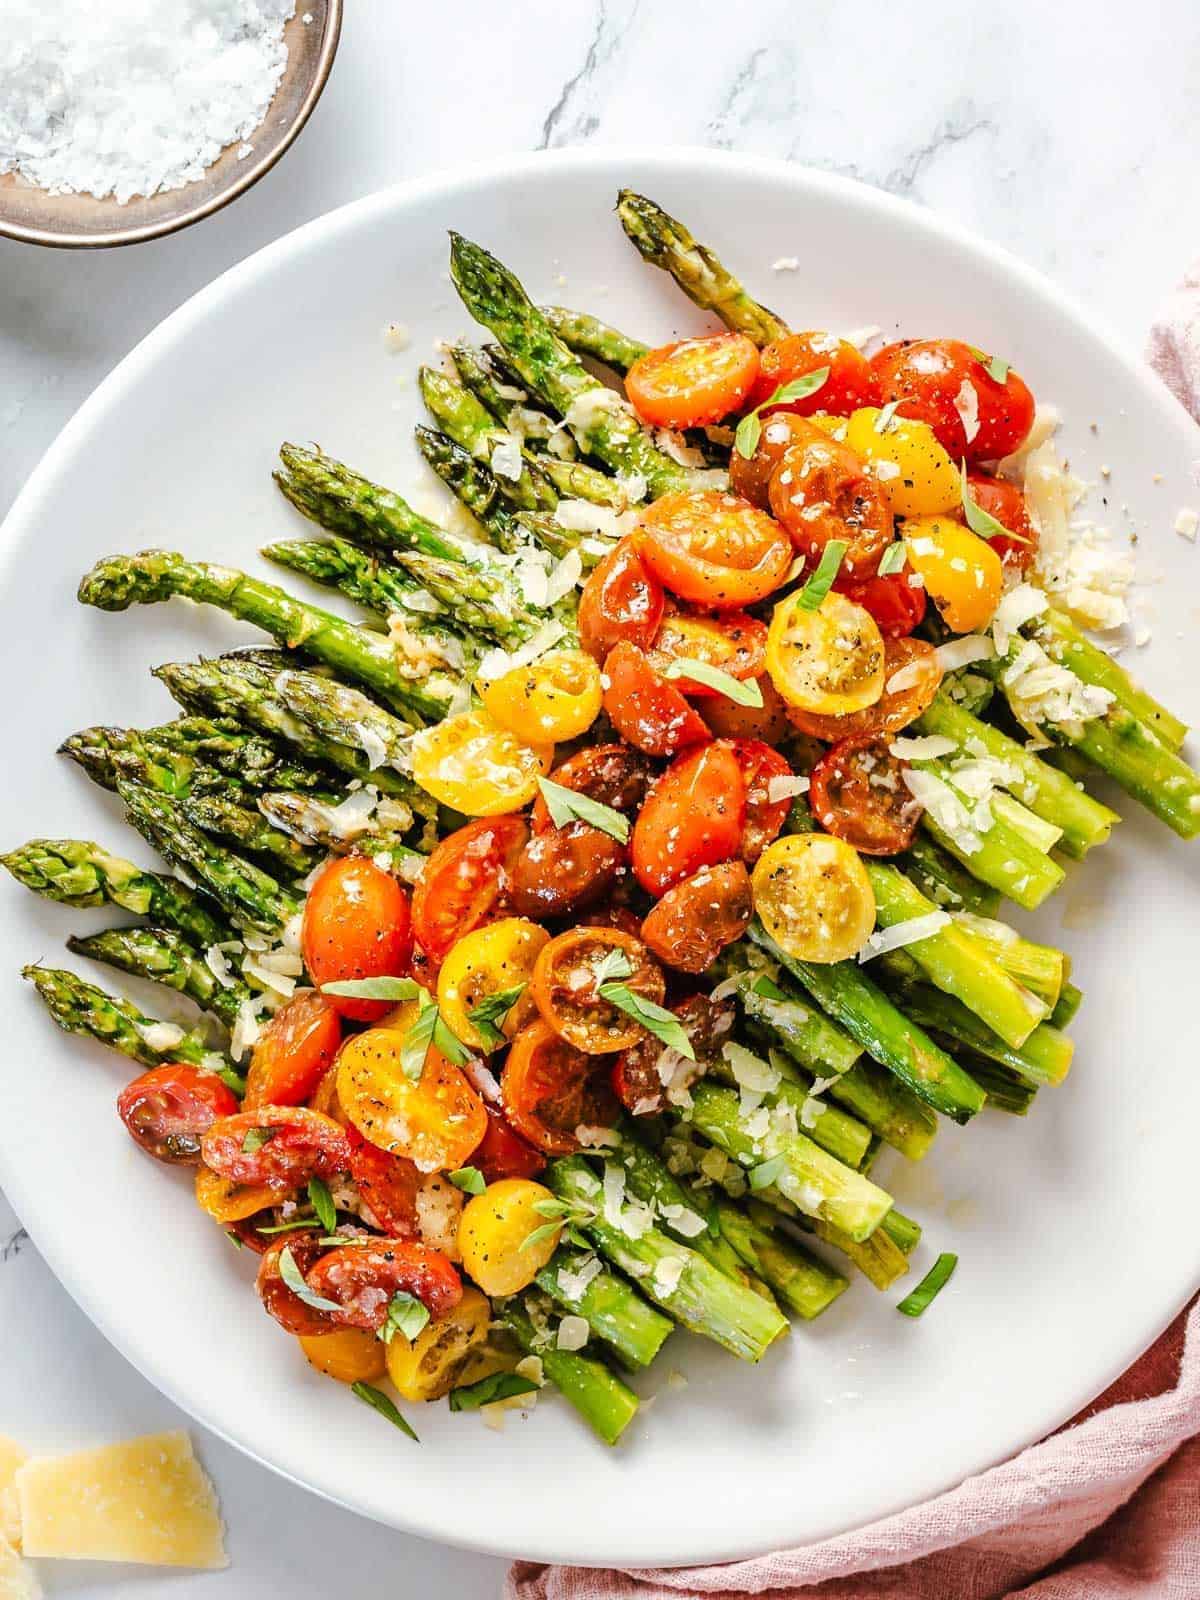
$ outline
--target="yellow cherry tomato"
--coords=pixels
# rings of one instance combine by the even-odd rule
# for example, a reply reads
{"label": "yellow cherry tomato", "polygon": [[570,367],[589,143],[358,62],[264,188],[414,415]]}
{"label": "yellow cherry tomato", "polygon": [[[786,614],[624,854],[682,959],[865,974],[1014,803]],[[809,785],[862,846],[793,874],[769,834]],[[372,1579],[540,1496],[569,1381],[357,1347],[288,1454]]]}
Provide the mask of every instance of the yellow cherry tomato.
{"label": "yellow cherry tomato", "polygon": [[856,851],[844,842],[827,834],[787,835],[768,846],[753,869],[752,882],[755,910],[768,933],[786,954],[799,960],[825,964],[852,958],[862,948],[875,926],[875,899],[867,873]]}
{"label": "yellow cherry tomato", "polygon": [[388,1377],[404,1399],[415,1402],[440,1399],[457,1385],[470,1358],[487,1340],[492,1311],[489,1301],[477,1288],[467,1285],[459,1302],[446,1316],[429,1322],[414,1341],[396,1332],[384,1350]]}
{"label": "yellow cherry tomato", "polygon": [[903,535],[910,565],[921,576],[930,599],[934,602],[947,626],[957,633],[973,632],[985,627],[994,614],[1003,590],[1002,560],[992,546],[961,523],[947,517],[917,519],[904,524]]}
{"label": "yellow cherry tomato", "polygon": [[417,733],[412,740],[412,774],[419,785],[440,802],[468,816],[480,817],[504,814],[519,810],[536,796],[538,778],[549,773],[553,760],[553,745],[527,745],[481,710],[462,713]]}
{"label": "yellow cherry tomato", "polygon": [[464,1209],[459,1228],[459,1245],[465,1271],[488,1296],[509,1296],[528,1286],[556,1249],[561,1228],[527,1245],[530,1236],[547,1225],[548,1219],[536,1209],[538,1203],[554,1200],[550,1190],[532,1180],[512,1177],[487,1186],[483,1194],[473,1197]]}
{"label": "yellow cherry tomato", "polygon": [[483,1103],[461,1070],[430,1044],[419,1079],[410,1078],[404,1068],[403,1049],[407,1035],[390,1028],[373,1028],[351,1038],[342,1049],[337,1064],[337,1097],[344,1114],[366,1139],[386,1151],[409,1158],[424,1172],[455,1170],[465,1163],[486,1133],[487,1121]]}
{"label": "yellow cherry tomato", "polygon": [[894,414],[881,432],[877,427],[881,410],[870,407],[854,411],[848,421],[844,442],[872,464],[872,470],[895,514],[908,517],[930,515],[949,510],[961,503],[960,470],[926,423]]}
{"label": "yellow cherry tomato", "polygon": [[[499,1048],[536,1014],[536,1005],[528,987],[536,958],[550,937],[548,931],[533,921],[513,917],[500,920],[466,934],[451,949],[440,970],[438,980],[438,1001],[443,1017],[460,1040],[470,1048],[484,1053]],[[485,999],[523,985],[527,986],[504,1017],[493,1024],[504,1038],[483,1032],[470,1020],[470,1012]]]}
{"label": "yellow cherry tomato", "polygon": [[354,1328],[345,1328],[326,1334],[299,1337],[298,1341],[308,1360],[316,1369],[342,1383],[371,1382],[383,1376],[386,1364],[383,1346],[373,1331]]}
{"label": "yellow cherry tomato", "polygon": [[196,1170],[195,1193],[198,1205],[218,1222],[223,1224],[243,1220],[268,1207],[278,1205],[285,1196],[277,1189],[257,1185],[237,1184],[202,1165]]}
{"label": "yellow cherry tomato", "polygon": [[766,655],[768,674],[783,700],[806,711],[836,716],[862,710],[878,701],[884,689],[885,658],[883,640],[871,613],[836,591],[830,591],[817,609],[805,609],[799,589],[776,605],[769,628]]}
{"label": "yellow cherry tomato", "polygon": [[479,681],[478,687],[485,708],[496,723],[529,743],[551,743],[575,739],[589,728],[601,710],[602,692],[599,667],[592,657],[579,650],[553,650],[527,667],[514,669],[495,679]]}

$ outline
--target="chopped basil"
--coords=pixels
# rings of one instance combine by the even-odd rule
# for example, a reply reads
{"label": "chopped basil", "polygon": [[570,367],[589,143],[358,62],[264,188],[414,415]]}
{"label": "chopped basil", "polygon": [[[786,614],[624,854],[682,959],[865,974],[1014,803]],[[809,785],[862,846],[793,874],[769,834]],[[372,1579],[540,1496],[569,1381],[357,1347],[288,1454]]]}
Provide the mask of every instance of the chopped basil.
{"label": "chopped basil", "polygon": [[295,1260],[290,1245],[282,1250],[278,1259],[280,1277],[288,1288],[307,1305],[316,1310],[338,1312],[343,1310],[342,1306],[317,1294],[309,1288]]}
{"label": "chopped basil", "polygon": [[378,1336],[385,1344],[389,1344],[397,1331],[411,1342],[418,1337],[430,1320],[430,1312],[422,1301],[407,1291],[397,1290],[388,1304],[386,1316]]}
{"label": "chopped basil", "polygon": [[560,1218],[565,1216],[572,1210],[568,1203],[556,1197],[549,1197],[533,1202],[532,1208],[539,1215],[552,1218]]}
{"label": "chopped basil", "polygon": [[752,992],[764,998],[787,1003],[788,996],[773,980],[764,974],[759,976],[752,985]]}
{"label": "chopped basil", "polygon": [[669,679],[686,678],[713,688],[737,705],[762,709],[763,701],[761,687],[755,679],[741,680],[705,661],[687,657],[674,660],[663,673]]}
{"label": "chopped basil", "polygon": [[834,539],[828,542],[823,550],[818,567],[800,592],[799,603],[803,609],[811,611],[818,610],[828,594],[840,570],[844,556],[849,546],[847,541]]}
{"label": "chopped basil", "polygon": [[416,1442],[420,1442],[417,1434],[389,1397],[374,1386],[360,1381],[351,1385],[351,1391],[355,1396],[378,1412],[401,1431]]}
{"label": "chopped basil", "polygon": [[906,547],[902,540],[897,540],[888,547],[880,561],[877,571],[879,576],[885,576],[900,572],[904,568],[907,558],[907,552]]}
{"label": "chopped basil", "polygon": [[753,456],[761,436],[761,411],[775,405],[805,398],[818,391],[828,380],[830,368],[825,366],[779,387],[761,404],[741,419],[735,434],[735,448],[742,457],[748,459]]}
{"label": "chopped basil", "polygon": [[550,1221],[532,1230],[521,1243],[520,1250],[526,1250],[531,1248],[558,1233],[562,1227],[562,1223],[558,1221]]}
{"label": "chopped basil", "polygon": [[336,1209],[327,1183],[317,1175],[309,1179],[307,1187],[308,1197],[318,1220],[327,1234],[331,1234],[336,1230],[337,1224]]}
{"label": "chopped basil", "polygon": [[873,431],[878,434],[884,434],[892,427],[898,407],[903,401],[902,397],[888,402],[881,408],[873,426]]}
{"label": "chopped basil", "polygon": [[346,980],[328,983],[321,986],[321,993],[345,997],[400,1002],[417,999],[420,993],[420,987],[411,977],[380,976],[356,980]]}
{"label": "chopped basil", "polygon": [[632,975],[634,970],[627,954],[620,946],[616,946],[605,955],[595,970],[595,979],[598,987],[606,983]]}
{"label": "chopped basil", "polygon": [[236,1233],[229,1229],[225,1229],[225,1234],[232,1244],[240,1250],[245,1247],[244,1242]]}
{"label": "chopped basil", "polygon": [[1026,545],[1032,543],[1029,539],[1010,530],[979,505],[971,495],[964,460],[960,465],[960,477],[962,501],[967,525],[978,536],[988,541],[1001,537]]}
{"label": "chopped basil", "polygon": [[668,1046],[691,1061],[696,1059],[693,1047],[677,1018],[673,1013],[629,989],[626,985],[618,983],[604,983],[599,988],[600,996],[634,1019]]}
{"label": "chopped basil", "polygon": [[486,1188],[486,1181],[479,1169],[473,1166],[467,1166],[448,1173],[450,1182],[463,1191],[472,1195],[482,1194]]}
{"label": "chopped basil", "polygon": [[990,377],[997,383],[1005,384],[1010,370],[1010,364],[999,357],[990,355],[978,347],[968,346],[972,354],[984,367]]}
{"label": "chopped basil", "polygon": [[953,1274],[958,1262],[957,1254],[941,1253],[931,1269],[907,1297],[898,1304],[897,1310],[908,1317],[919,1317],[945,1286]]}
{"label": "chopped basil", "polygon": [[630,827],[628,819],[614,809],[595,800],[584,794],[544,778],[538,778],[539,786],[551,818],[556,827],[562,827],[574,820],[580,820],[593,826],[622,843],[628,842]]}
{"label": "chopped basil", "polygon": [[514,1372],[498,1372],[490,1375],[472,1384],[452,1389],[449,1394],[449,1406],[452,1411],[458,1412],[476,1410],[485,1405],[537,1391],[538,1385],[530,1379]]}
{"label": "chopped basil", "polygon": [[401,1068],[414,1083],[421,1080],[430,1044],[434,1045],[448,1060],[462,1066],[469,1058],[470,1053],[445,1022],[436,1003],[428,991],[416,985],[419,1008],[418,1015],[404,1035],[401,1051]]}
{"label": "chopped basil", "polygon": [[748,1179],[751,1190],[758,1191],[770,1187],[775,1183],[786,1167],[786,1158],[781,1154],[772,1157],[749,1170]]}
{"label": "chopped basil", "polygon": [[273,1138],[277,1130],[273,1127],[250,1127],[243,1138],[241,1149],[244,1154],[255,1153]]}
{"label": "chopped basil", "polygon": [[498,1049],[507,1042],[500,1027],[509,1012],[521,997],[527,986],[524,982],[508,989],[488,995],[468,1012],[468,1018],[490,1049]]}
{"label": "chopped basil", "polygon": [[268,1237],[291,1231],[312,1230],[315,1221],[311,1218],[304,1218],[273,1225],[256,1227],[254,1231],[261,1236]]}

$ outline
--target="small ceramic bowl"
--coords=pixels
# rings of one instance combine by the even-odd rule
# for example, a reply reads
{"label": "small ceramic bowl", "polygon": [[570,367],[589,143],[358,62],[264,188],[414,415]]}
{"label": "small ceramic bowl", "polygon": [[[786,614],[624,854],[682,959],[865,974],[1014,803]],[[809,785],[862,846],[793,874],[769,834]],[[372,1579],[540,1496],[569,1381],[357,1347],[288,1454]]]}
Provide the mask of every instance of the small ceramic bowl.
{"label": "small ceramic bowl", "polygon": [[288,65],[263,122],[252,137],[253,154],[239,161],[236,146],[229,146],[200,180],[148,198],[134,197],[124,204],[83,194],[50,195],[11,173],[0,177],[0,234],[25,242],[65,248],[91,248],[135,244],[173,232],[206,218],[245,192],[285,154],[303,127],[325,87],[338,46],[344,0],[299,0],[296,15],[285,25]]}

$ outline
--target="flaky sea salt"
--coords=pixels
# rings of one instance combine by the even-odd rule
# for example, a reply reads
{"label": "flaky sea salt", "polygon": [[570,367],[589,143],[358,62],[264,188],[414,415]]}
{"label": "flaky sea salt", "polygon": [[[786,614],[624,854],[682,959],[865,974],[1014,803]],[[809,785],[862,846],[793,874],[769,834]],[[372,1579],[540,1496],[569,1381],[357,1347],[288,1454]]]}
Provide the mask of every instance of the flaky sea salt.
{"label": "flaky sea salt", "polygon": [[283,26],[295,11],[292,0],[82,0],[5,0],[0,38],[0,174],[14,171],[32,184],[53,193],[84,192],[125,203],[135,195],[149,196],[199,179],[226,147],[237,144],[248,154],[250,137],[263,121],[287,63]]}

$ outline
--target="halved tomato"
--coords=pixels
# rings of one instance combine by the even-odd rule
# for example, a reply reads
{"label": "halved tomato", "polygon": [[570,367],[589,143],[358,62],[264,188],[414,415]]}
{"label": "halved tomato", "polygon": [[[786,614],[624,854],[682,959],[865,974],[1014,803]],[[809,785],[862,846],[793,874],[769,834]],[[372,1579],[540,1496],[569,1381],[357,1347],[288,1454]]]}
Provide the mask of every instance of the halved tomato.
{"label": "halved tomato", "polygon": [[642,513],[634,536],[639,552],[668,589],[679,597],[716,610],[739,609],[768,596],[782,584],[792,564],[792,550],[788,538],[773,519],[739,496],[714,489],[672,493],[661,497]]}
{"label": "halved tomato", "polygon": [[858,581],[851,576],[835,580],[835,586],[856,604],[862,606],[874,619],[884,640],[910,635],[925,616],[926,596],[923,582],[910,583],[910,571],[902,570],[897,572],[874,576]]}
{"label": "halved tomato", "polygon": [[786,530],[796,551],[814,564],[832,539],[847,542],[841,569],[849,576],[862,577],[873,574],[885,549],[893,542],[894,524],[892,510],[878,482],[866,472],[866,463],[851,448],[816,429],[814,439],[788,448],[771,477],[768,491],[771,510]]}
{"label": "halved tomato", "polygon": [[884,642],[871,615],[836,591],[830,591],[815,609],[806,605],[804,590],[798,590],[775,606],[768,633],[767,664],[773,683],[789,706],[827,717],[840,717],[873,705],[884,691]]}
{"label": "halved tomato", "polygon": [[615,646],[605,661],[603,676],[605,680],[604,709],[617,732],[636,749],[653,756],[669,756],[690,745],[706,742],[712,738],[708,727],[680,691],[651,666],[645,654],[635,646],[622,642]]}
{"label": "halved tomato", "polygon": [[340,1108],[365,1139],[392,1154],[409,1158],[423,1173],[461,1167],[482,1137],[487,1125],[482,1103],[463,1072],[432,1045],[425,1052],[423,1069],[417,1080],[407,1074],[403,1052],[406,1033],[390,1028],[375,1028],[354,1037],[344,1046],[338,1061],[337,1091]]}
{"label": "halved tomato", "polygon": [[557,936],[544,947],[535,966],[531,990],[543,1020],[577,1050],[589,1055],[621,1050],[643,1035],[643,1024],[599,992],[609,983],[621,985],[634,995],[661,1005],[665,990],[664,976],[642,941],[615,928],[579,927]]}
{"label": "halved tomato", "polygon": [[711,867],[704,867],[667,891],[642,923],[642,938],[654,954],[667,965],[679,971],[697,974],[707,970],[723,948],[740,938],[752,919],[754,908],[749,875],[742,861],[727,861]]}
{"label": "halved tomato", "polygon": [[771,844],[757,863],[752,876],[755,910],[767,932],[785,953],[797,960],[823,964],[835,963],[858,955],[875,925],[875,899],[868,876],[856,852],[841,840],[825,834],[791,834]]}
{"label": "halved tomato", "polygon": [[312,1232],[298,1230],[278,1236],[264,1250],[257,1274],[256,1288],[265,1310],[287,1332],[304,1338],[333,1332],[340,1325],[335,1314],[310,1305],[300,1298],[282,1277],[282,1259],[285,1253],[303,1278],[328,1247],[319,1242],[320,1234],[315,1228]]}
{"label": "halved tomato", "polygon": [[614,1125],[620,1112],[608,1083],[607,1063],[574,1047],[546,1021],[540,1018],[524,1027],[514,1040],[500,1081],[505,1115],[517,1133],[545,1155],[567,1155],[581,1148],[576,1131],[579,1127],[605,1127]]}
{"label": "halved tomato", "polygon": [[469,931],[502,914],[511,882],[511,873],[529,832],[524,820],[515,816],[474,821],[448,835],[431,853],[423,875],[414,892],[412,911],[415,934],[424,953],[439,966],[456,941]]}
{"label": "halved tomato", "polygon": [[486,1103],[487,1129],[481,1141],[469,1158],[469,1164],[477,1168],[488,1183],[511,1177],[532,1178],[545,1168],[545,1158],[541,1151],[518,1134],[500,1110]]}
{"label": "halved tomato", "polygon": [[[628,817],[635,815],[644,800],[654,775],[654,768],[644,755],[624,744],[592,745],[578,751],[551,772],[549,781],[584,795]],[[531,826],[536,834],[554,827],[545,799],[540,793],[531,811]]]}
{"label": "halved tomato", "polygon": [[449,1313],[462,1297],[462,1284],[458,1273],[445,1255],[416,1240],[391,1240],[349,1244],[326,1251],[304,1275],[313,1293],[338,1305],[341,1309],[329,1314],[336,1325],[379,1329],[387,1318],[389,1305],[396,1292],[403,1291],[417,1298],[428,1310],[432,1319]]}
{"label": "halved tomato", "polygon": [[717,737],[760,740],[770,745],[777,745],[789,736],[787,707],[768,674],[764,672],[755,679],[762,698],[762,706],[742,706],[724,696],[714,696],[698,702],[697,708],[711,732]]}
{"label": "halved tomato", "polygon": [[817,425],[791,410],[776,410],[763,419],[758,439],[752,454],[748,458],[735,448],[730,455],[730,484],[732,491],[763,511],[769,510],[769,488],[771,477],[785,454],[792,446],[806,443],[824,435]]}
{"label": "halved tomato", "polygon": [[350,1146],[345,1129],[330,1118],[304,1107],[263,1106],[215,1121],[201,1140],[201,1156],[206,1166],[233,1183],[268,1187],[278,1190],[300,1188],[313,1176],[328,1180],[350,1169]]}
{"label": "halved tomato", "polygon": [[413,1237],[418,1231],[416,1199],[421,1177],[412,1161],[379,1148],[364,1138],[352,1124],[347,1131],[350,1148],[350,1176],[382,1232],[398,1237]]}
{"label": "halved tomato", "polygon": [[342,1029],[338,1010],[316,990],[303,990],[296,994],[269,1020],[253,1049],[243,1106],[247,1110],[263,1104],[284,1105],[307,1103],[336,1056],[341,1043]]}
{"label": "halved tomato", "polygon": [[[658,1068],[663,1046],[655,1037],[647,1036],[644,1040],[621,1053],[612,1070],[613,1089],[623,1106],[634,1116],[657,1114],[665,1109],[668,1103],[666,1089]],[[737,1014],[730,1000],[714,1001],[706,994],[693,994],[671,1008],[691,1046],[695,1057],[694,1076],[703,1073],[707,1065],[716,1059],[731,1036]],[[673,1086],[684,1087],[675,1080]]]}
{"label": "halved tomato", "polygon": [[[766,625],[742,612],[725,612],[714,618],[675,613],[665,617],[646,659],[660,674],[682,663],[697,661],[717,669],[738,680],[755,678],[765,671]],[[694,699],[706,698],[722,694],[719,690],[683,672],[673,678],[679,688]]]}
{"label": "halved tomato", "polygon": [[[413,948],[409,896],[395,878],[366,857],[350,856],[330,862],[315,880],[305,902],[302,931],[302,947],[305,966],[317,986],[336,981],[405,975]],[[327,1003],[342,1015],[361,1021],[374,1021],[387,1012],[390,1003],[330,995]]]}
{"label": "halved tomato", "polygon": [[788,711],[789,721],[802,732],[830,744],[856,735],[898,732],[918,718],[931,703],[940,685],[943,674],[933,646],[923,640],[910,637],[884,640],[883,691],[874,703],[858,711],[831,715],[794,706]]}
{"label": "halved tomato", "polygon": [[771,800],[771,784],[773,779],[790,779],[793,775],[789,762],[780,752],[759,739],[735,739],[728,744],[741,772],[746,794],[746,810],[739,851],[742,860],[752,866],[766,846],[779,835],[791,808],[791,796]]}
{"label": "halved tomato", "polygon": [[486,817],[513,813],[529,803],[537,792],[537,779],[549,772],[553,757],[552,743],[527,743],[494,721],[485,709],[464,711],[418,731],[411,739],[413,779],[438,802],[472,817]]}
{"label": "halved tomato", "polygon": [[581,820],[571,820],[563,826],[536,833],[525,846],[513,871],[512,904],[522,917],[534,918],[564,916],[595,904],[613,884],[624,865],[627,853],[624,845],[603,830]]}
{"label": "halved tomato", "polygon": [[658,895],[703,867],[738,856],[746,814],[746,791],[740,763],[728,743],[714,743],[676,759],[652,789],[635,824],[631,841],[633,870],[638,882],[649,893]]}
{"label": "halved tomato", "polygon": [[928,423],[953,459],[973,461],[1001,458],[1018,449],[1031,429],[1036,411],[1033,396],[1021,378],[1011,368],[1003,367],[1003,379],[992,376],[994,364],[990,356],[956,339],[902,340],[878,351],[869,361],[883,401],[903,400],[906,413]]}
{"label": "halved tomato", "polygon": [[[762,349],[759,377],[751,397],[752,405],[762,406],[778,388],[823,368],[828,368],[828,377],[817,391],[798,400],[783,402],[787,410],[806,416],[819,411],[843,417],[858,407],[878,403],[878,383],[866,359],[855,346],[829,332],[808,331],[792,333],[770,343]],[[779,414],[773,410],[767,415]]]}
{"label": "halved tomato", "polygon": [[980,508],[1011,532],[1012,538],[998,535],[989,540],[992,550],[999,555],[1005,566],[1025,572],[1037,553],[1039,536],[1030,517],[1024,496],[1017,485],[972,468],[968,473],[968,484],[971,496]]}
{"label": "halved tomato", "polygon": [[889,737],[862,735],[842,740],[830,748],[812,770],[810,796],[812,814],[826,830],[864,854],[888,856],[900,853],[911,845],[922,811],[903,781],[907,764],[889,753]]}
{"label": "halved tomato", "polygon": [[134,1141],[147,1153],[161,1161],[174,1164],[199,1162],[202,1138],[218,1119],[228,1118],[238,1112],[238,1100],[216,1074],[186,1063],[163,1064],[143,1073],[124,1088],[118,1097],[118,1114]]}
{"label": "halved tomato", "polygon": [[759,371],[759,350],[745,334],[726,332],[682,340],[650,351],[636,360],[625,375],[626,394],[638,415],[652,426],[681,429],[714,424],[740,409],[753,388]]}
{"label": "halved tomato", "polygon": [[665,596],[662,584],[642,559],[632,540],[622,540],[613,551],[602,559],[585,582],[578,605],[578,627],[582,648],[601,664],[610,650],[623,641],[645,649],[651,644],[664,614]]}

